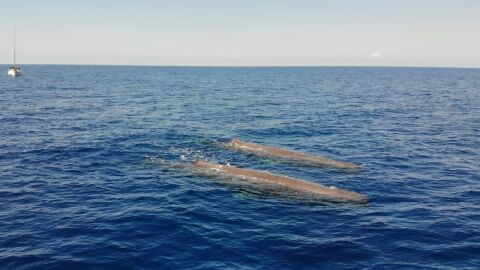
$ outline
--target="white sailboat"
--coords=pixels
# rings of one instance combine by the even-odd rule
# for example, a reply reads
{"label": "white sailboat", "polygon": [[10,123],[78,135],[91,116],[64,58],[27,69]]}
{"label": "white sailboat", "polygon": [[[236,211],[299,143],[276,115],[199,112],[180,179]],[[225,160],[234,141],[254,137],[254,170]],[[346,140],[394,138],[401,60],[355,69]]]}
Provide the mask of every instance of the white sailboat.
{"label": "white sailboat", "polygon": [[8,75],[13,76],[20,76],[22,71],[20,67],[16,65],[16,55],[15,32],[15,24],[14,27],[14,34],[13,43],[14,47],[13,54],[13,66],[9,67],[8,74]]}

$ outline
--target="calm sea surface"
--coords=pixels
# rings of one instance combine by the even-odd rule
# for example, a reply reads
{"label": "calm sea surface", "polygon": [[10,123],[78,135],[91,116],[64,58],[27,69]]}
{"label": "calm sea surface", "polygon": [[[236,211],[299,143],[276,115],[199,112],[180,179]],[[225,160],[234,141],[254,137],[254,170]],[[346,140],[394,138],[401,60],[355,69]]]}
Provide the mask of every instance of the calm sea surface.
{"label": "calm sea surface", "polygon": [[[479,269],[480,262],[480,69],[398,68],[215,68],[80,66],[24,66],[24,77],[6,77],[7,66],[0,67],[0,269],[387,269]],[[371,198],[368,205],[310,203],[231,188],[206,177],[160,164],[159,160],[169,163],[188,163],[199,158],[277,173],[359,192]],[[227,150],[217,146],[233,137],[361,164],[364,169],[357,173],[295,165]]]}

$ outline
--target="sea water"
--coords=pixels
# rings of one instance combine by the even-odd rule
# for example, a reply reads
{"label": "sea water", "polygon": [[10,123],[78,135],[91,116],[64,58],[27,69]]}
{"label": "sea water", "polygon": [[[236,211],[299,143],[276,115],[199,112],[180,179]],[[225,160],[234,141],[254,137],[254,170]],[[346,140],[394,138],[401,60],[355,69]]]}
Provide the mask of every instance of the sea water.
{"label": "sea water", "polygon": [[[6,76],[7,66],[0,66],[5,72],[0,78],[0,269],[394,269],[479,269],[480,258],[480,70],[436,68],[278,67],[247,68],[24,65],[24,76],[13,78]],[[198,158],[220,163],[272,172],[361,193],[369,197],[369,204],[361,206],[351,204],[311,203],[237,189],[168,164],[188,164]],[[218,146],[234,137],[248,141],[360,164],[363,170],[352,172],[294,164],[229,150]]]}

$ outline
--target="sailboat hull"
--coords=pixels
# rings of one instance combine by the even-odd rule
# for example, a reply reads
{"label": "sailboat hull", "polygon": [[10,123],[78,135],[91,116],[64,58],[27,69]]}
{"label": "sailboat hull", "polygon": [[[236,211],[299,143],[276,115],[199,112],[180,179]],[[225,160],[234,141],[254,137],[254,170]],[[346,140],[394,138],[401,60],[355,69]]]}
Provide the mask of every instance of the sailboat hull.
{"label": "sailboat hull", "polygon": [[15,69],[9,69],[8,71],[8,75],[13,76],[13,77],[20,76],[21,74],[21,72],[19,70]]}

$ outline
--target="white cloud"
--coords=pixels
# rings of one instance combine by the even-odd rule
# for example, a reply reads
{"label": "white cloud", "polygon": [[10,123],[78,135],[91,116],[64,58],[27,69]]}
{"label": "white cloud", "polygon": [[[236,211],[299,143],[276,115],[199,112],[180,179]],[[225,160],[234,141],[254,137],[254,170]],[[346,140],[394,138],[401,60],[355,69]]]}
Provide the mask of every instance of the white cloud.
{"label": "white cloud", "polygon": [[370,53],[370,58],[373,59],[379,59],[383,57],[381,53],[377,51],[373,52],[371,55]]}

